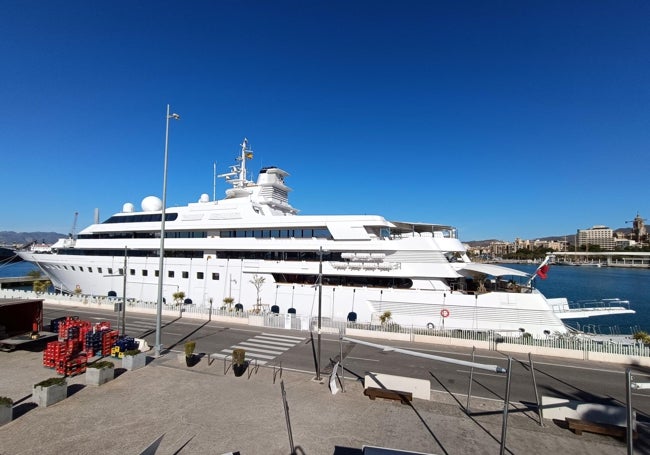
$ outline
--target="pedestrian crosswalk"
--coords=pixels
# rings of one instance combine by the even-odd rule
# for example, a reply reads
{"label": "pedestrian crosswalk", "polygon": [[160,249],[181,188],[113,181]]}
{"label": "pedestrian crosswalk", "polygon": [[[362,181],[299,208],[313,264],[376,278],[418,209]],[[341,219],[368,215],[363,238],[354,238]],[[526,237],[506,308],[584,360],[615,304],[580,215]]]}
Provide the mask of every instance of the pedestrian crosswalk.
{"label": "pedestrian crosswalk", "polygon": [[[232,355],[232,350],[238,348],[246,350],[246,360],[251,361],[255,360],[258,365],[264,365],[268,363],[291,348],[303,342],[305,338],[301,337],[263,332],[220,351],[210,355],[211,360],[218,359],[222,360]],[[143,319],[131,319],[126,323],[127,335],[142,338],[152,336],[155,331],[155,322]],[[183,335],[185,332],[180,331],[175,333],[167,327],[163,326],[164,331],[166,335]],[[119,327],[119,321],[115,321],[115,328]]]}
{"label": "pedestrian crosswalk", "polygon": [[263,333],[233,345],[228,349],[224,349],[219,352],[211,354],[210,358],[217,359],[222,359],[232,355],[232,350],[237,348],[244,349],[246,353],[246,361],[256,360],[258,365],[264,365],[291,348],[303,342],[305,338],[286,335]]}

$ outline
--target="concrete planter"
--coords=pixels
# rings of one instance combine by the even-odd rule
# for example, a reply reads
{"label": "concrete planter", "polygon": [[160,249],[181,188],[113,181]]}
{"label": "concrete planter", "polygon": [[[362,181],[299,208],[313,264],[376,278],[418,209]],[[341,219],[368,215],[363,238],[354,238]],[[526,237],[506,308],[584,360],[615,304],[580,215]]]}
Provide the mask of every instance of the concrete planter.
{"label": "concrete planter", "polygon": [[4,425],[12,421],[13,415],[13,406],[8,404],[7,405],[3,404],[1,405],[0,406],[0,426]]}
{"label": "concrete planter", "polygon": [[146,366],[146,353],[142,352],[136,355],[125,355],[122,359],[122,367],[127,370],[132,371],[130,370],[135,370]]}
{"label": "concrete planter", "polygon": [[67,381],[65,381],[61,384],[55,384],[47,386],[35,385],[33,386],[32,401],[33,402],[42,407],[47,407],[52,405],[67,398]]}
{"label": "concrete planter", "polygon": [[110,381],[114,379],[114,368],[107,368],[109,367],[101,368],[93,368],[91,367],[86,369],[86,385],[98,386]]}

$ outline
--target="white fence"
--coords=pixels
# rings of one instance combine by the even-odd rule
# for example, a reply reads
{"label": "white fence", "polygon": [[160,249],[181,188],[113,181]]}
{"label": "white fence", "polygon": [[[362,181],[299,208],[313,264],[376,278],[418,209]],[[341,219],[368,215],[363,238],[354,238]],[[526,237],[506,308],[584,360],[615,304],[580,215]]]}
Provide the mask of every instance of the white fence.
{"label": "white fence", "polygon": [[[349,336],[472,347],[509,352],[534,353],[540,355],[618,363],[626,363],[650,366],[650,347],[630,338],[597,336],[579,333],[554,336],[538,339],[523,335],[519,332],[507,334],[490,331],[443,330],[401,326],[396,324],[373,325],[321,318],[321,333]],[[317,318],[306,315],[244,312],[218,308],[198,307],[194,305],[173,305],[163,305],[162,313],[166,316],[177,316],[258,326],[307,331],[317,331]],[[31,291],[0,289],[0,298],[17,299],[43,298],[47,304],[58,304],[66,306],[86,306],[114,311],[121,302],[119,298],[99,297],[79,295],[37,294]],[[127,311],[155,314],[158,305],[154,302],[127,300]]]}

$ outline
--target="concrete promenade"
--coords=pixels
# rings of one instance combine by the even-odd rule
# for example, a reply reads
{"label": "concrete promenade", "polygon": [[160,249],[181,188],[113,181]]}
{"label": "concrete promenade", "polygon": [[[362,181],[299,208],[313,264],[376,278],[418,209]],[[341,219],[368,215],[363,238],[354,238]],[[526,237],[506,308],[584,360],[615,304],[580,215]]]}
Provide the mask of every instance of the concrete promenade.
{"label": "concrete promenade", "polygon": [[[224,375],[223,360],[208,365],[206,356],[191,369],[179,361],[178,353],[170,352],[156,359],[150,358],[147,367],[134,371],[121,371],[121,361],[115,359],[118,376],[112,381],[99,387],[85,386],[85,374],[69,378],[68,399],[47,408],[40,408],[31,403],[32,384],[56,375],[54,370],[42,367],[42,353],[19,350],[11,353],[0,352],[0,394],[14,399],[13,422],[0,427],[0,455],[97,454],[221,454],[238,451],[242,454],[290,454],[290,446],[280,384],[284,382],[294,443],[298,454],[360,454],[362,445],[371,445],[436,454],[499,454],[502,416],[500,402],[474,400],[471,405],[475,415],[468,417],[461,409],[466,397],[434,393],[430,401],[414,399],[411,406],[380,399],[372,401],[363,395],[363,385],[357,380],[346,380],[346,393],[331,394],[327,384],[315,382],[312,376],[286,370],[274,383],[272,369],[261,368],[250,376],[235,377],[231,371]],[[545,428],[538,425],[536,413],[515,408],[514,403],[510,409],[506,454],[626,454],[626,443],[610,437],[586,433],[579,437],[547,419]],[[635,453],[649,453],[650,447],[641,434]]]}

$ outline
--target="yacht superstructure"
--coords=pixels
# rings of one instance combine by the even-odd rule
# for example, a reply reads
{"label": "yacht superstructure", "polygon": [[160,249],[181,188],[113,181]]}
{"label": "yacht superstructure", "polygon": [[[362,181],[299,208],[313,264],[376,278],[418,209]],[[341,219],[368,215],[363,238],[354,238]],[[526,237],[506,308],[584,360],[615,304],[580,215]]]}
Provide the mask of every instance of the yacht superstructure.
{"label": "yacht superstructure", "polygon": [[[246,161],[253,157],[245,138],[236,163],[223,177],[231,184],[224,199],[212,200],[204,193],[197,202],[184,206],[166,208],[163,280],[163,296],[166,304],[173,304],[174,294],[182,291],[192,304],[219,308],[230,300],[245,311],[271,311],[303,317],[316,317],[318,309],[318,286],[322,284],[322,316],[326,318],[378,323],[381,316],[390,311],[391,321],[400,325],[505,332],[526,332],[536,335],[567,332],[561,317],[578,317],[568,309],[567,299],[548,299],[528,283],[518,285],[515,280],[528,274],[509,268],[471,262],[453,226],[391,221],[380,216],[366,215],[303,216],[288,202],[290,189],[285,182],[288,172],[274,166],[262,168],[255,183],[247,178]],[[52,253],[20,252],[22,258],[38,265],[58,289],[100,296],[121,295],[125,273],[127,297],[153,302],[157,300],[162,203],[158,197],[148,196],[142,202],[142,210],[138,211],[129,203],[104,222],[88,226],[74,238],[63,239],[52,246]],[[617,312],[632,312],[621,308]]]}

